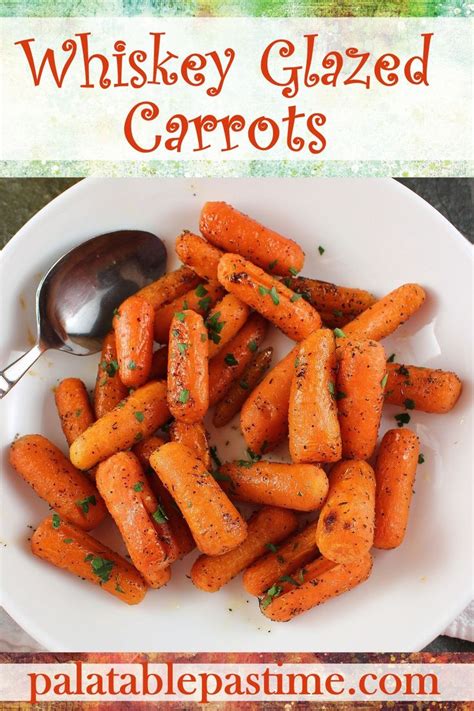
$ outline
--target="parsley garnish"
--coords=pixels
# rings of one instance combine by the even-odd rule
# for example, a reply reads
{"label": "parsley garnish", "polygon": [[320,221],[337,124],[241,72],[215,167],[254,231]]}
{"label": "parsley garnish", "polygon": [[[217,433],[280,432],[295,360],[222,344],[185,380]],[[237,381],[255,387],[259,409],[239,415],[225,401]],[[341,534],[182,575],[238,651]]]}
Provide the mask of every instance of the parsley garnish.
{"label": "parsley garnish", "polygon": [[201,333],[200,339],[202,343],[208,340],[208,335],[205,333]]}
{"label": "parsley garnish", "polygon": [[143,434],[142,432],[137,432],[137,433],[134,438],[134,441],[137,442],[141,441],[142,440],[144,435]]}
{"label": "parsley garnish", "polygon": [[425,461],[424,454],[422,453],[420,453],[418,457],[418,464],[423,464]]}
{"label": "parsley garnish", "polygon": [[341,317],[343,316],[343,312],[342,311],[338,309],[334,309],[333,311],[333,315],[337,317]]}
{"label": "parsley garnish", "polygon": [[302,294],[296,293],[291,297],[290,302],[294,303],[295,302],[302,298],[303,298]]}
{"label": "parsley garnish", "polygon": [[119,308],[118,310],[118,308],[114,308],[113,312],[113,316],[119,318],[120,318]]}
{"label": "parsley garnish", "polygon": [[127,367],[131,370],[135,370],[137,366],[134,360],[130,360]]}
{"label": "parsley garnish", "polygon": [[298,274],[299,270],[294,267],[289,267],[288,271],[292,276],[296,276]]}
{"label": "parsley garnish", "polygon": [[177,345],[178,349],[180,354],[185,354],[186,351],[189,346],[189,344],[181,342],[180,341]]}
{"label": "parsley garnish", "polygon": [[392,353],[389,357],[386,362],[389,363],[393,363],[395,359],[395,353]]}
{"label": "parsley garnish", "polygon": [[183,302],[183,306],[182,304],[184,310],[188,310],[189,308],[189,306],[187,301],[186,298]]}
{"label": "parsley garnish", "polygon": [[322,255],[324,254],[325,250],[326,249],[321,246],[319,246],[318,249],[319,254]]}
{"label": "parsley garnish", "polygon": [[266,597],[262,600],[261,605],[262,609],[265,609],[271,603],[273,599],[281,594],[282,590],[281,586],[274,585],[267,590]]}
{"label": "parsley garnish", "polygon": [[180,336],[180,333],[178,329],[173,329],[172,331],[172,335],[177,338]]}
{"label": "parsley garnish", "polygon": [[346,337],[344,332],[343,330],[339,328],[335,328],[334,331],[334,335],[338,338],[344,338]]}
{"label": "parsley garnish", "polygon": [[204,285],[203,284],[199,284],[195,291],[196,296],[200,297],[204,297],[208,292]]}
{"label": "parsley garnish", "polygon": [[227,475],[223,474],[217,470],[215,470],[211,472],[211,473],[214,479],[218,481],[227,481],[231,483],[232,483],[232,479]]}
{"label": "parsley garnish", "polygon": [[242,467],[248,468],[250,467],[261,459],[261,455],[255,453],[249,448],[247,448],[248,459],[246,460],[238,460],[237,464]]}
{"label": "parsley garnish", "polygon": [[176,312],[174,316],[178,321],[183,322],[185,319],[185,314],[182,312]]}
{"label": "parsley garnish", "polygon": [[248,345],[248,349],[252,352],[256,352],[258,347],[258,346],[257,342],[253,339],[249,341]]}
{"label": "parsley garnish", "polygon": [[144,483],[141,481],[136,482],[133,487],[134,491],[139,492],[141,492],[142,491],[144,487]]}
{"label": "parsley garnish", "polygon": [[409,414],[407,413],[402,413],[395,415],[394,418],[397,422],[398,427],[402,427],[405,424],[409,423],[409,422],[411,418]]}
{"label": "parsley garnish", "polygon": [[272,543],[268,543],[264,545],[269,551],[273,553],[277,553],[278,549],[277,546]]}
{"label": "parsley garnish", "polygon": [[237,366],[238,362],[234,355],[231,353],[227,353],[224,359],[224,360],[227,365],[232,366]]}
{"label": "parsley garnish", "polygon": [[288,575],[284,575],[279,578],[279,582],[287,582],[293,585],[298,586],[301,584],[298,582],[292,577]]}
{"label": "parsley garnish", "polygon": [[335,390],[333,382],[329,381],[331,382],[328,382],[328,389],[333,398],[334,396],[335,398]]}
{"label": "parsley garnish", "polygon": [[80,417],[83,411],[82,409],[77,409],[75,412],[75,417]]}
{"label": "parsley garnish", "polygon": [[203,297],[205,298],[200,299],[198,303],[198,307],[201,311],[206,312],[208,311],[211,304],[211,297],[209,296]]}
{"label": "parsley garnish", "polygon": [[239,381],[239,385],[242,389],[246,390],[249,389],[249,384],[243,379]]}
{"label": "parsley garnish", "polygon": [[82,510],[85,515],[89,512],[89,505],[91,505],[95,506],[97,502],[95,496],[91,495],[92,496],[88,496],[81,500],[77,502],[77,504]]}
{"label": "parsley garnish", "polygon": [[210,455],[215,464],[219,467],[223,464],[222,463],[218,454],[216,446],[211,446],[210,449]]}
{"label": "parsley garnish", "polygon": [[220,322],[219,319],[221,312],[220,311],[215,313],[206,320],[206,324],[208,331],[208,336],[210,340],[217,344],[220,342],[221,338],[219,334],[222,330],[226,322]]}
{"label": "parsley garnish", "polygon": [[144,413],[139,411],[134,412],[134,414],[137,421],[141,423],[144,419]]}
{"label": "parsley garnish", "polygon": [[336,394],[336,400],[338,400],[343,399],[347,397],[346,393],[342,391],[338,391]]}
{"label": "parsley garnish", "polygon": [[407,398],[406,400],[405,398],[404,404],[405,408],[410,410],[415,409],[415,402],[413,399]]}
{"label": "parsley garnish", "polygon": [[275,267],[278,262],[278,259],[274,259],[269,265],[269,270],[272,271]]}
{"label": "parsley garnish", "polygon": [[96,558],[92,553],[85,557],[85,561],[90,561],[92,570],[94,574],[98,576],[103,583],[107,582],[110,578],[111,572],[114,566],[114,562],[107,559],[97,556]]}
{"label": "parsley garnish", "polygon": [[161,524],[165,523],[168,519],[168,517],[165,512],[161,505],[159,505],[157,509],[152,515],[153,519],[159,524]]}
{"label": "parsley garnish", "polygon": [[380,384],[382,389],[384,390],[386,386],[388,379],[388,374],[386,373],[382,379]]}
{"label": "parsley garnish", "polygon": [[63,538],[63,543],[68,544],[72,543],[73,541],[73,539],[71,538],[65,538],[64,540]]}
{"label": "parsley garnish", "polygon": [[125,592],[120,586],[118,582],[117,582],[115,586],[115,591],[116,591],[120,593],[124,593]]}
{"label": "parsley garnish", "polygon": [[119,369],[118,361],[116,360],[112,360],[108,362],[104,360],[100,364],[101,369],[105,371],[109,377],[112,377],[116,374]]}
{"label": "parsley garnish", "polygon": [[189,398],[189,393],[190,395],[189,389],[184,389],[180,391],[179,398],[178,398],[180,403],[185,404],[188,402]]}
{"label": "parsley garnish", "polygon": [[404,376],[409,376],[409,372],[407,368],[403,365],[401,365],[397,370],[396,372],[401,375]]}
{"label": "parsley garnish", "polygon": [[58,514],[57,513],[53,513],[52,518],[52,526],[54,529],[58,529],[60,526],[60,518]]}
{"label": "parsley garnish", "polygon": [[274,304],[279,306],[280,301],[279,296],[278,294],[275,286],[273,286],[269,289],[261,285],[259,285],[258,289],[260,294],[263,295],[270,295]]}

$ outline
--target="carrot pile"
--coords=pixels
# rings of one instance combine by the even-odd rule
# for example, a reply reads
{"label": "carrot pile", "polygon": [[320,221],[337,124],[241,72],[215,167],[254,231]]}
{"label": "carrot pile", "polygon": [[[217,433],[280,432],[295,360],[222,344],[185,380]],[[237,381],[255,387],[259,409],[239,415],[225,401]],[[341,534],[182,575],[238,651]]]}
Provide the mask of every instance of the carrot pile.
{"label": "carrot pile", "polygon": [[[200,554],[190,568],[190,579],[200,590],[215,593],[241,572],[245,591],[258,599],[261,612],[272,621],[286,621],[364,582],[371,575],[373,548],[390,549],[401,545],[405,537],[417,466],[423,459],[416,433],[404,427],[412,410],[443,414],[453,408],[461,394],[461,382],[455,373],[394,362],[380,342],[421,308],[427,295],[419,284],[404,284],[378,300],[364,289],[339,286],[300,275],[305,255],[297,243],[264,226],[223,202],[208,202],[201,211],[200,235],[185,231],[176,239],[176,252],[184,264],[131,296],[114,311],[112,329],[103,342],[92,401],[83,382],[67,377],[55,388],[55,401],[70,457],[41,435],[25,435],[11,443],[10,464],[53,510],[40,524],[30,540],[33,554],[94,584],[130,605],[140,603],[149,588],[159,588],[170,582],[173,563],[197,548]],[[206,432],[205,418],[210,417],[215,427],[226,427],[237,415],[248,452],[244,460],[222,463]],[[126,545],[130,563],[88,533],[111,515]],[[271,328],[277,328],[294,342],[288,354],[271,368],[273,348],[264,343]],[[398,426],[386,432],[377,448],[384,403],[405,408],[396,418]],[[289,449],[290,463],[262,458],[286,439]],[[237,506],[242,501],[255,508],[247,521]]]}

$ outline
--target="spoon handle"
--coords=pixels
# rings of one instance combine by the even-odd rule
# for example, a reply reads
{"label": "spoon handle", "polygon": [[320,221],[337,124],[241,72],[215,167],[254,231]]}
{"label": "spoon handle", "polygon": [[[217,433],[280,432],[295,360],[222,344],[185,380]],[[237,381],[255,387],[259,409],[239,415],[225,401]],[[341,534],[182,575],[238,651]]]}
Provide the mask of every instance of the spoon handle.
{"label": "spoon handle", "polygon": [[29,369],[42,353],[45,349],[39,344],[37,344],[28,351],[15,360],[4,369],[0,371],[0,399],[4,397],[14,386]]}

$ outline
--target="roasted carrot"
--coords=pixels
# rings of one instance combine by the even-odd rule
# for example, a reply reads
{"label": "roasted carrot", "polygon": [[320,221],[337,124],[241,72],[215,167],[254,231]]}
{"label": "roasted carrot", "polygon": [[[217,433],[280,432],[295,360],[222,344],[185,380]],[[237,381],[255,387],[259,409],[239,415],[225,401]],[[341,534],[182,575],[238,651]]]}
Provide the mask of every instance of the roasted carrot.
{"label": "roasted carrot", "polygon": [[214,405],[224,397],[233,383],[240,380],[246,368],[252,360],[255,348],[259,346],[265,337],[267,325],[264,319],[257,314],[253,314],[234,337],[226,345],[222,350],[209,361],[209,405]]}
{"label": "roasted carrot", "polygon": [[222,251],[218,249],[199,236],[185,230],[176,240],[176,252],[182,262],[195,271],[202,278],[208,280],[217,280],[217,268],[219,260],[222,255]]}
{"label": "roasted carrot", "polygon": [[33,489],[43,499],[63,518],[86,530],[94,528],[102,522],[106,515],[106,508],[95,486],[82,472],[78,471],[56,446],[41,435],[26,435],[14,441],[10,447],[9,460],[12,466]]}
{"label": "roasted carrot", "polygon": [[201,555],[194,563],[191,570],[191,579],[195,586],[208,592],[216,592],[258,558],[267,550],[269,545],[275,545],[292,533],[297,527],[297,519],[294,513],[290,511],[271,507],[264,507],[252,516],[247,523],[248,527],[248,533],[246,539],[237,547],[226,553],[216,556]]}
{"label": "roasted carrot", "polygon": [[426,297],[424,290],[417,284],[404,284],[377,301],[344,327],[344,334],[347,338],[380,340],[392,333],[421,307]]}
{"label": "roasted carrot", "polygon": [[419,454],[419,440],[415,433],[407,429],[393,429],[386,432],[379,447],[375,466],[376,488],[375,511],[375,531],[374,544],[376,548],[389,549],[399,546],[403,541],[405,535]]}
{"label": "roasted carrot", "polygon": [[202,209],[200,219],[200,229],[203,235],[214,245],[228,252],[234,252],[243,256],[264,269],[269,270],[276,274],[285,276],[298,273],[302,269],[304,262],[304,252],[296,242],[281,235],[266,227],[224,202],[206,202]]}
{"label": "roasted carrot", "polygon": [[168,391],[167,398],[170,411],[176,419],[191,424],[201,421],[206,414],[209,404],[209,378],[207,333],[202,317],[193,311],[185,310],[174,315],[171,324],[169,339],[168,366]]}
{"label": "roasted carrot", "polygon": [[152,305],[155,310],[183,295],[191,289],[195,288],[201,280],[195,272],[187,267],[183,267],[162,276],[162,277],[141,289],[137,294],[145,299]]}
{"label": "roasted carrot", "polygon": [[360,558],[369,551],[373,544],[374,534],[375,494],[375,476],[372,468],[364,461],[347,461],[340,462],[333,467],[329,476],[329,493],[320,514],[317,530],[317,545],[323,556],[338,563],[346,563]]}
{"label": "roasted carrot", "polygon": [[321,318],[316,310],[298,294],[292,291],[283,283],[237,254],[224,254],[219,262],[218,271],[218,278],[224,288],[264,316],[290,338],[296,341],[301,341],[315,330],[321,327]]}
{"label": "roasted carrot", "polygon": [[210,312],[206,320],[209,334],[209,358],[213,357],[235,336],[245,323],[249,315],[250,311],[247,305],[231,294],[227,294],[222,300],[218,302]]}
{"label": "roasted carrot", "polygon": [[346,459],[360,459],[367,460],[374,452],[376,445],[382,411],[386,381],[386,360],[384,350],[380,343],[372,340],[365,341],[348,341],[339,358],[335,397],[337,401],[339,421],[342,441],[342,456]]}
{"label": "roasted carrot", "polygon": [[176,420],[171,425],[169,431],[171,440],[175,442],[179,442],[185,445],[194,453],[196,457],[200,459],[209,471],[211,467],[211,460],[209,448],[208,435],[202,422],[198,422],[190,424]]}
{"label": "roasted carrot", "polygon": [[335,563],[322,557],[318,558],[298,571],[292,576],[293,582],[282,581],[272,586],[260,603],[261,610],[265,616],[274,621],[284,622],[334,597],[350,590],[366,580],[370,575],[372,568],[372,556],[367,552],[361,558],[346,564]]}
{"label": "roasted carrot", "polygon": [[62,569],[66,570],[81,578],[100,586],[104,590],[130,605],[139,604],[143,599],[147,590],[145,582],[136,569],[125,559],[79,528],[61,518],[56,514],[52,514],[41,522],[31,537],[31,549],[35,555]]}
{"label": "roasted carrot", "polygon": [[281,578],[287,576],[297,569],[315,559],[319,553],[316,543],[316,536],[317,520],[307,525],[303,530],[284,541],[280,546],[268,547],[270,552],[253,563],[243,574],[243,584],[246,591],[251,595],[260,596]]}
{"label": "roasted carrot", "polygon": [[241,501],[293,509],[299,511],[310,511],[319,509],[327,495],[328,487],[327,476],[322,468],[311,464],[293,464],[265,461],[255,461],[255,456],[249,453],[249,459],[225,464],[219,470],[219,480],[224,490],[231,496]]}
{"label": "roasted carrot", "polygon": [[98,465],[96,480],[97,486],[121,534],[133,563],[150,587],[159,588],[169,580],[170,576],[169,566],[178,556],[172,533],[168,524],[167,517],[150,487],[137,457],[132,452],[120,452]]}
{"label": "roasted carrot", "polygon": [[153,453],[150,458],[150,464],[175,500],[190,528],[197,546],[201,552],[210,555],[220,555],[238,546],[247,536],[247,526],[245,521],[200,460],[196,458],[190,449],[180,443],[172,442],[165,445]]}
{"label": "roasted carrot", "polygon": [[153,333],[154,311],[153,306],[142,297],[134,295],[124,301],[120,306],[113,319],[113,324],[116,340],[117,356],[120,380],[129,388],[138,388],[148,380],[151,368],[153,349]]}
{"label": "roasted carrot", "polygon": [[97,419],[109,412],[120,402],[127,397],[129,390],[122,382],[119,376],[115,334],[112,330],[104,339],[98,369],[93,399],[95,415]]}
{"label": "roasted carrot", "polygon": [[150,373],[150,379],[157,379],[159,380],[166,379],[167,375],[168,351],[168,345],[161,347],[153,353],[152,362]]}
{"label": "roasted carrot", "polygon": [[154,324],[154,339],[159,343],[168,343],[169,332],[172,319],[175,313],[189,309],[194,311],[205,317],[208,313],[210,308],[224,295],[224,291],[221,285],[216,281],[206,283],[201,283],[196,287],[171,302],[156,310]]}
{"label": "roasted carrot", "polygon": [[125,400],[90,426],[87,430],[74,441],[70,449],[71,462],[80,469],[88,469],[119,451],[128,449],[143,438],[151,434],[169,419],[169,412],[166,399],[166,383],[162,381],[152,381],[135,391]]}
{"label": "roasted carrot", "polygon": [[454,407],[462,391],[462,383],[458,376],[453,372],[394,363],[387,363],[388,377],[385,392],[385,402],[410,409],[415,409],[430,413],[446,413]]}
{"label": "roasted carrot", "polygon": [[221,427],[227,424],[239,412],[249,395],[262,379],[270,367],[273,351],[273,347],[268,347],[256,353],[239,380],[234,381],[223,398],[217,405],[214,412],[213,421],[214,426]]}
{"label": "roasted carrot", "polygon": [[95,418],[92,409],[86,387],[80,379],[76,378],[68,378],[61,381],[55,390],[55,400],[62,427],[68,446],[93,423]]}
{"label": "roasted carrot", "polygon": [[295,277],[289,277],[285,279],[286,285],[295,292],[302,294],[305,299],[311,303],[320,314],[325,313],[338,317],[348,314],[354,317],[373,305],[376,300],[372,294],[364,290],[336,285],[331,283],[300,276]]}
{"label": "roasted carrot", "polygon": [[262,381],[253,391],[243,405],[240,420],[240,427],[246,443],[251,450],[258,454],[271,451],[284,439],[288,432],[288,416],[290,392],[296,360],[300,346],[296,346],[278,363],[269,371]]}
{"label": "roasted carrot", "polygon": [[301,343],[295,363],[294,374],[290,392],[289,409],[289,444],[291,457],[294,462],[333,462],[341,459],[341,436],[337,414],[336,395],[336,363],[334,334],[329,329],[319,329]]}

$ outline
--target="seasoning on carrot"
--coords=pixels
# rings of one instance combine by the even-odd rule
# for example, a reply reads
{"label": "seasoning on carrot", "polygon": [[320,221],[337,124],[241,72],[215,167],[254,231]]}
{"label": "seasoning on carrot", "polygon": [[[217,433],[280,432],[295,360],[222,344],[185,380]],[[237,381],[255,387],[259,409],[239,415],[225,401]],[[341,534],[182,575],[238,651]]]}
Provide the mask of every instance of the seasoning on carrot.
{"label": "seasoning on carrot", "polygon": [[247,523],[248,527],[248,533],[246,538],[239,546],[228,552],[218,556],[201,555],[194,563],[191,570],[191,579],[195,586],[208,592],[216,592],[264,553],[269,545],[277,544],[293,532],[297,527],[297,519],[294,513],[290,511],[271,507],[264,507],[252,516]]}
{"label": "seasoning on carrot", "polygon": [[446,413],[454,407],[462,391],[462,382],[455,373],[443,370],[418,367],[413,365],[406,365],[393,362],[387,364],[388,376],[385,392],[385,402],[409,409],[415,409],[430,413]]}
{"label": "seasoning on carrot", "polygon": [[319,329],[301,343],[294,364],[294,374],[290,392],[289,411],[289,446],[293,462],[333,462],[341,459],[341,436],[337,414],[336,395],[336,363],[334,335],[329,329]]}
{"label": "seasoning on carrot", "polygon": [[68,444],[69,445],[92,424],[95,418],[92,409],[87,390],[83,382],[77,378],[68,378],[62,380],[56,388],[54,393],[56,405],[60,419],[62,429]]}
{"label": "seasoning on carrot", "polygon": [[52,564],[94,584],[131,606],[140,603],[146,594],[147,586],[139,573],[128,561],[82,530],[53,513],[41,522],[31,537],[31,548],[34,555]]}
{"label": "seasoning on carrot", "polygon": [[321,319],[317,311],[306,301],[280,281],[237,254],[223,254],[219,262],[218,271],[219,280],[226,290],[233,294],[265,317],[290,338],[296,341],[301,341],[315,330],[321,327]]}
{"label": "seasoning on carrot", "polygon": [[167,374],[168,352],[168,345],[161,347],[153,353],[152,362],[150,373],[150,379],[162,380],[167,378]]}
{"label": "seasoning on carrot", "polygon": [[119,451],[128,449],[145,437],[151,434],[169,419],[169,412],[166,399],[167,384],[162,381],[151,381],[135,391],[125,400],[120,403],[112,410],[96,421],[81,435],[71,445],[70,452],[71,462],[80,469],[88,469]]}
{"label": "seasoning on carrot", "polygon": [[176,240],[176,252],[182,262],[195,271],[202,278],[208,280],[217,280],[217,268],[219,260],[223,253],[218,249],[199,236],[185,230]]}
{"label": "seasoning on carrot", "polygon": [[334,466],[329,475],[329,492],[325,503],[320,513],[317,530],[317,545],[323,556],[338,563],[347,563],[360,558],[369,551],[373,544],[374,536],[375,494],[375,476],[372,468],[364,461],[347,461],[340,462]]}
{"label": "seasoning on carrot", "polygon": [[137,294],[147,300],[153,307],[156,310],[168,303],[181,296],[198,285],[201,280],[195,272],[187,267],[182,267],[164,275],[154,282],[142,288]]}
{"label": "seasoning on carrot", "polygon": [[207,315],[211,307],[224,295],[224,291],[221,285],[216,281],[206,283],[201,283],[196,287],[166,305],[155,311],[154,330],[154,339],[159,343],[168,343],[169,334],[171,322],[175,313],[187,310],[192,310],[204,317]]}
{"label": "seasoning on carrot", "polygon": [[116,340],[117,356],[120,380],[128,387],[138,388],[146,382],[150,374],[153,350],[153,333],[154,311],[153,306],[142,297],[134,295],[124,301],[114,315],[113,324]]}
{"label": "seasoning on carrot", "polygon": [[201,210],[200,223],[200,229],[203,235],[215,246],[229,252],[234,252],[241,255],[266,270],[270,270],[275,274],[285,276],[298,273],[304,265],[304,252],[296,242],[279,234],[268,228],[224,202],[206,202]]}
{"label": "seasoning on carrot", "polygon": [[[250,311],[247,305],[231,294],[227,294],[222,300],[218,302],[210,312],[206,320],[209,332],[209,358],[213,357],[235,336],[245,323],[249,315]],[[221,327],[218,333],[213,325],[218,323]]]}
{"label": "seasoning on carrot", "polygon": [[292,290],[300,294],[315,307],[320,314],[324,313],[343,316],[348,314],[355,317],[374,304],[376,300],[372,294],[364,290],[336,285],[332,283],[300,276],[286,278],[285,283]]}
{"label": "seasoning on carrot", "polygon": [[201,421],[206,414],[209,404],[209,379],[207,334],[203,319],[200,315],[190,310],[185,310],[174,315],[171,324],[169,339],[168,368],[168,391],[167,398],[170,411],[176,419],[191,424]]}
{"label": "seasoning on carrot", "polygon": [[375,466],[376,488],[375,511],[375,531],[374,544],[376,548],[389,549],[399,546],[403,541],[405,535],[419,454],[419,440],[415,433],[407,429],[393,429],[386,432],[379,447]]}
{"label": "seasoning on carrot", "polygon": [[33,489],[43,499],[63,518],[85,530],[89,530],[99,525],[106,516],[106,508],[95,486],[82,472],[78,471],[56,446],[41,435],[26,435],[14,441],[10,447],[9,460],[12,466]]}
{"label": "seasoning on carrot", "polygon": [[209,471],[211,467],[211,458],[209,448],[208,434],[202,422],[198,422],[191,424],[175,420],[171,425],[169,430],[171,441],[179,442],[185,445],[194,453],[196,457],[200,459]]}
{"label": "seasoning on carrot", "polygon": [[190,528],[198,549],[203,553],[210,555],[220,555],[238,546],[247,536],[247,526],[245,521],[200,460],[196,458],[189,448],[179,443],[172,442],[165,445],[151,455],[150,464],[175,500]]}
{"label": "seasoning on carrot", "polygon": [[129,390],[122,382],[119,376],[115,334],[112,330],[104,339],[98,369],[94,393],[93,397],[95,416],[98,419],[111,410],[128,395]]}

